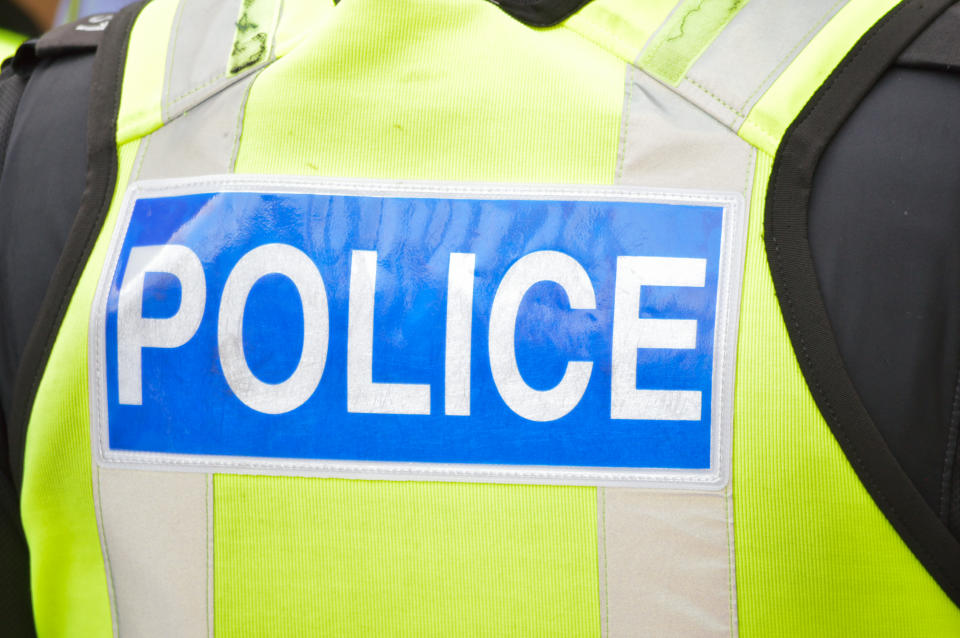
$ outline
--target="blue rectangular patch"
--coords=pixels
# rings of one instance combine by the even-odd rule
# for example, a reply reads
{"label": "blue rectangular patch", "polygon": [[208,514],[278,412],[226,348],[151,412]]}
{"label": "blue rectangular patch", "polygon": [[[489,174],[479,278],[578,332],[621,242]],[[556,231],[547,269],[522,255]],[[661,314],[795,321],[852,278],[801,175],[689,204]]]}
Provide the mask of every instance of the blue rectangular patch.
{"label": "blue rectangular patch", "polygon": [[729,196],[522,188],[494,189],[427,185],[411,189],[379,184],[281,183],[231,177],[215,181],[139,185],[130,193],[111,246],[91,322],[93,413],[101,461],[131,464],[159,463],[246,471],[478,480],[720,483],[729,410],[744,225],[739,201]]}

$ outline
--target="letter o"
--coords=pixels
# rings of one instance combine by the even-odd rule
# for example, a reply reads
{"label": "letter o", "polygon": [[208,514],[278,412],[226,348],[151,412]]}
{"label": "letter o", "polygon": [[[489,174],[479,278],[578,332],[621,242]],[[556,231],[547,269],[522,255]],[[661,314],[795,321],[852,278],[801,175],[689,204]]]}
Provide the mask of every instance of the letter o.
{"label": "letter o", "polygon": [[[268,414],[282,414],[295,409],[308,400],[318,386],[324,369],[329,339],[329,322],[327,298],[322,278],[313,261],[302,251],[286,244],[275,243],[260,246],[247,253],[239,260],[230,273],[225,284],[218,317],[218,345],[221,364],[226,381],[239,400],[254,410]],[[294,372],[285,380],[279,383],[266,383],[255,377],[247,363],[243,347],[243,318],[248,295],[257,281],[270,274],[280,274],[288,278],[295,286],[300,297],[303,311],[303,344],[300,359]]]}

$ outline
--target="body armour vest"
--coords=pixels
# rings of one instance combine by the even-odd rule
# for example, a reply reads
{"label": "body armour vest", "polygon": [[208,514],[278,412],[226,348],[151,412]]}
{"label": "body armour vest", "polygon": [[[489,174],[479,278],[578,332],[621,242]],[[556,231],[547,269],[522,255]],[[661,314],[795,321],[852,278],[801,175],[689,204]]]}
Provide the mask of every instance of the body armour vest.
{"label": "body armour vest", "polygon": [[902,471],[868,415],[844,370],[817,285],[805,232],[810,181],[823,147],[885,68],[950,2],[719,0],[563,3],[448,1],[159,0],[123,10],[111,22],[95,63],[90,178],[59,278],[65,282],[30,395],[20,507],[30,551],[35,619],[41,636],[960,636],[960,544]]}

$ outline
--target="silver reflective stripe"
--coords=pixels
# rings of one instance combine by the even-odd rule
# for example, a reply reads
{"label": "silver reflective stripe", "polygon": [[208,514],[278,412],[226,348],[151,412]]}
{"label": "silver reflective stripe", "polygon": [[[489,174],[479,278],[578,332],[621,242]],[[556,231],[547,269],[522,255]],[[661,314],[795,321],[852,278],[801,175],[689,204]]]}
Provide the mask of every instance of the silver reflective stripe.
{"label": "silver reflective stripe", "polygon": [[[729,485],[724,491],[711,493],[643,490],[627,488],[598,488],[598,553],[600,564],[601,621],[604,638],[639,636],[737,636],[733,519]],[[627,66],[616,183],[650,187],[697,189],[740,193],[749,207],[757,150],[695,104],[633,66]],[[728,446],[721,454],[732,454]]]}
{"label": "silver reflective stripe", "polygon": [[[115,636],[207,638],[214,636],[213,534],[213,491],[211,474],[106,469],[94,463],[93,472],[102,546],[110,591]],[[231,1],[214,16],[198,15],[201,4],[183,0],[174,32],[180,41],[171,44],[164,103],[164,125],[141,141],[130,181],[191,175],[233,173],[246,99],[259,66],[231,76],[228,66],[240,3]],[[202,41],[200,49],[213,58],[202,61],[183,54]],[[219,20],[221,26],[212,28],[207,20]],[[209,27],[212,35],[209,41],[203,37]],[[199,90],[187,88],[199,82]]]}
{"label": "silver reflective stripe", "polygon": [[252,74],[229,86],[213,99],[209,99],[188,112],[174,119],[150,135],[142,142],[138,168],[135,176],[138,180],[227,173],[233,172],[237,151],[242,118],[249,89],[257,75]]}
{"label": "silver reflective stripe", "polygon": [[214,3],[180,0],[170,37],[161,106],[162,121],[167,122],[219,92],[226,86],[261,68],[272,59],[273,36],[279,16],[280,0],[225,0]]}
{"label": "silver reflective stripe", "polygon": [[641,185],[645,187],[680,188],[739,192],[748,200],[755,150],[731,131],[688,101],[635,67],[629,66],[627,70],[617,178],[619,184]]}
{"label": "silver reflective stripe", "polygon": [[139,638],[201,638],[212,636],[212,531],[208,523],[212,515],[212,488],[209,475],[192,473],[152,472],[133,472],[103,468],[95,476],[102,526],[102,541],[107,572],[111,582],[115,635]]}
{"label": "silver reflective stripe", "polygon": [[752,0],[737,14],[688,71],[677,89],[683,95],[725,124],[737,130],[754,104],[816,34],[845,5],[847,0]]}
{"label": "silver reflective stripe", "polygon": [[735,636],[737,631],[731,499],[729,491],[708,493],[687,493],[617,488],[598,488],[601,609],[603,636],[609,638],[636,636]]}

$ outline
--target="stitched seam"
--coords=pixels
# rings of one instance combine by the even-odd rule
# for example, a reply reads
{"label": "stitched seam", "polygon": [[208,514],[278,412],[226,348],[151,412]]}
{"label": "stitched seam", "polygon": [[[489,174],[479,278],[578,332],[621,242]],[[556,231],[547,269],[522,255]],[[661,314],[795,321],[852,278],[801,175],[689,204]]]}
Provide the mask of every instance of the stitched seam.
{"label": "stitched seam", "polygon": [[779,145],[779,137],[775,132],[763,125],[751,120],[748,120],[743,124],[748,127],[753,128],[760,132],[766,139],[765,140],[770,148],[762,150],[768,154],[774,155]]}
{"label": "stitched seam", "polygon": [[[731,430],[730,473],[729,482],[723,493],[726,530],[728,573],[728,589],[729,629],[731,638],[736,636],[737,614],[735,582],[735,538],[730,534],[734,526],[734,520],[731,516],[730,507],[733,496],[733,462],[732,458],[733,434],[733,426],[731,422]],[[745,152],[748,156],[747,167],[744,179],[743,194],[745,202],[744,219],[743,223],[749,226],[749,212],[751,205],[753,181],[755,177],[756,165],[759,152],[747,143]]]}
{"label": "stitched seam", "polygon": [[753,177],[756,170],[757,155],[759,151],[749,144],[745,142],[748,168],[745,172],[743,191],[743,195],[745,203],[745,223],[749,225],[749,212],[752,196]]}
{"label": "stitched seam", "polygon": [[960,526],[960,473],[954,472],[953,483],[953,492],[948,515],[951,523],[955,526]]}
{"label": "stitched seam", "polygon": [[622,181],[626,156],[626,151],[629,134],[631,109],[630,108],[634,82],[630,76],[630,68],[629,64],[625,69],[625,76],[626,84],[622,109],[623,109],[622,117],[623,121],[619,143],[620,145],[617,161],[617,167],[615,173],[615,180],[618,182]]}
{"label": "stitched seam", "polygon": [[[212,570],[212,566],[210,558],[210,512],[210,481],[208,477],[204,475],[205,494],[204,492],[205,518],[205,563],[207,570]],[[205,618],[206,622],[207,636],[213,636],[210,624],[210,578],[208,572],[205,576]]]}
{"label": "stitched seam", "polygon": [[[120,627],[119,608],[117,600],[116,583],[112,567],[108,545],[106,528],[106,524],[103,524],[103,554],[110,580],[111,585],[109,588],[113,605],[115,625],[114,629],[116,637],[120,635]],[[98,470],[97,475],[97,484],[98,506],[100,510],[100,517],[102,522],[103,518],[102,504],[103,502],[102,491],[102,476]]]}
{"label": "stitched seam", "polygon": [[[164,105],[167,109],[171,109],[175,105],[196,93],[227,77],[226,72],[222,72],[205,81],[201,84],[181,94],[174,98],[171,98],[165,101]],[[244,77],[248,74],[242,74],[244,75],[232,76],[240,78]]]}
{"label": "stitched seam", "polygon": [[[253,84],[256,82],[256,77],[252,77],[245,91],[242,103],[239,109],[235,126],[234,140],[228,164],[232,172],[236,172],[236,163],[238,159],[240,145],[243,133],[243,123],[246,107]],[[255,71],[255,75],[259,75],[265,67]]]}
{"label": "stitched seam", "polygon": [[152,133],[142,138],[141,146],[138,150],[137,165],[131,173],[137,181],[140,178],[145,161],[152,138]]}
{"label": "stitched seam", "polygon": [[725,490],[722,496],[724,503],[725,524],[727,549],[728,575],[728,593],[729,625],[731,638],[735,637],[734,619],[735,607],[734,603],[733,572],[734,567],[733,560],[733,553],[734,549],[731,545],[731,539],[730,530],[733,523],[730,516],[729,506],[729,502],[732,498],[732,489]]}
{"label": "stitched seam", "polygon": [[[626,59],[601,42],[596,41],[593,37],[563,22],[560,26],[570,31],[579,37],[618,59],[622,60],[632,67],[638,70],[681,97],[690,104],[736,134],[737,132],[730,123],[724,122],[682,93],[678,92],[677,87],[657,78],[639,66],[636,60]],[[622,40],[612,35],[605,29],[597,26],[591,21],[587,21],[608,37],[629,49],[634,48]],[[711,96],[723,106],[737,113],[729,106],[724,103],[718,98]],[[776,137],[773,133],[764,130],[765,133],[775,141]],[[693,83],[703,91],[707,93],[707,90]],[[683,78],[692,81],[689,77]],[[741,113],[740,117],[745,117]],[[641,53],[641,57],[645,54]]]}
{"label": "stitched seam", "polygon": [[604,598],[605,608],[604,612],[605,618],[605,633],[608,638],[610,634],[610,619],[609,602],[610,596],[608,558],[607,535],[606,522],[607,518],[606,497],[606,488],[600,487],[598,489],[601,495],[602,513],[602,523],[604,566],[604,582],[605,594]]}
{"label": "stitched seam", "polygon": [[[233,80],[238,81],[259,70],[263,69],[277,59],[275,56],[276,34],[282,11],[282,0],[279,0],[273,19],[272,30],[267,34],[270,38],[270,51],[266,60],[245,70],[245,72],[231,75],[228,68],[224,69],[196,86],[175,97],[166,99],[163,104],[164,110],[173,110],[174,106],[216,83],[222,80]],[[169,56],[171,68],[172,74],[173,56]],[[172,116],[167,119],[171,120],[177,116]],[[178,39],[180,33],[178,27],[177,34]]]}
{"label": "stitched seam", "polygon": [[[178,46],[179,36],[181,32],[180,26],[185,4],[188,0],[180,0],[177,7],[175,23],[173,35],[166,61],[165,68],[165,80],[163,88],[165,94],[168,90],[173,77],[174,61],[176,58],[176,53]],[[167,105],[168,99],[165,99],[161,106],[161,118]]]}
{"label": "stitched seam", "polygon": [[699,83],[688,75],[684,79],[723,107],[742,118],[747,117],[737,109],[712,92],[712,91]]}
{"label": "stitched seam", "polygon": [[952,489],[952,481],[953,475],[956,471],[955,460],[957,450],[958,436],[960,429],[960,369],[958,369],[957,381],[951,411],[951,416],[944,459],[941,485],[940,504],[940,511],[941,517],[949,526],[950,520],[950,493]]}

